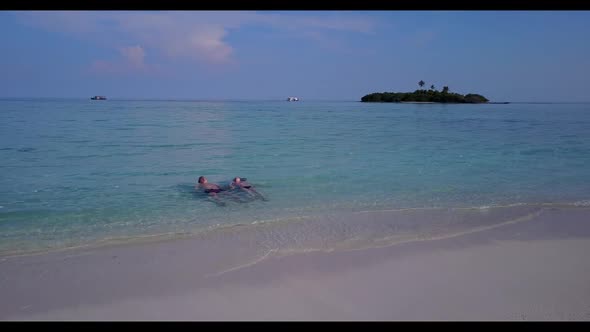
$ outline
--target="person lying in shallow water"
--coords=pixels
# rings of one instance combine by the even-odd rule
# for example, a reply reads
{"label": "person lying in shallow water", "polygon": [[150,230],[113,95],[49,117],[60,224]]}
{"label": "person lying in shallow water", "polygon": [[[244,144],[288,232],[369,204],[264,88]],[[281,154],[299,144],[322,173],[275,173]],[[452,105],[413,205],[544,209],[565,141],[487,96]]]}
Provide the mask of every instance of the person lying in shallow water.
{"label": "person lying in shallow water", "polygon": [[211,194],[215,194],[221,192],[223,189],[218,185],[214,183],[209,183],[205,176],[200,176],[198,180],[198,184],[195,187],[196,190],[202,189],[205,193]]}
{"label": "person lying in shallow water", "polygon": [[[221,200],[217,194],[225,190],[217,184],[213,183],[209,183],[206,177],[200,176],[198,180],[198,184],[195,186],[195,190],[200,191],[198,190],[203,190],[204,193],[208,194],[208,198],[217,204],[221,206],[225,206],[227,204]],[[236,200],[235,196],[230,198]]]}
{"label": "person lying in shallow water", "polygon": [[248,182],[244,179],[243,181],[241,177],[235,177],[231,183],[230,182],[229,188],[233,190],[241,190],[245,192],[249,195],[254,198],[259,198],[265,201],[267,200],[264,196],[254,189],[254,187]]}

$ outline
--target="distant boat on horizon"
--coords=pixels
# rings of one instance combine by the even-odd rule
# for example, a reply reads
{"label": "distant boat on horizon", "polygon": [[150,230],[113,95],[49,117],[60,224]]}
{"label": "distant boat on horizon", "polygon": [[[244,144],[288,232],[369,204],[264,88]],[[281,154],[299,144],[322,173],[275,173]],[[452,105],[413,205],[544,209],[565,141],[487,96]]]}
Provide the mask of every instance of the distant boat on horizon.
{"label": "distant boat on horizon", "polygon": [[91,100],[105,100],[107,99],[106,96],[95,96],[91,97]]}
{"label": "distant boat on horizon", "polygon": [[288,96],[287,101],[299,101],[299,98],[297,97],[289,97]]}

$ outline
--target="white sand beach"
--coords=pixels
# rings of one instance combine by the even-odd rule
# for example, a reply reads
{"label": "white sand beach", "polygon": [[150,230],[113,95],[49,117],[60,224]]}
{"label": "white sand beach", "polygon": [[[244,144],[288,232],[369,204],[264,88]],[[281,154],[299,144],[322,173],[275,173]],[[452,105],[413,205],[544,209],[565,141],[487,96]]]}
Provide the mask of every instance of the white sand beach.
{"label": "white sand beach", "polygon": [[[37,255],[3,258],[0,263],[0,319],[5,320],[519,320],[590,320],[590,260],[586,259],[590,248],[590,231],[589,208],[568,210],[548,209],[531,220],[440,239],[411,242],[380,248],[346,251],[300,253],[283,257],[267,257],[224,273],[213,273],[217,262],[206,260],[212,256],[197,238],[153,243],[59,252]],[[228,252],[240,251],[237,245]]]}

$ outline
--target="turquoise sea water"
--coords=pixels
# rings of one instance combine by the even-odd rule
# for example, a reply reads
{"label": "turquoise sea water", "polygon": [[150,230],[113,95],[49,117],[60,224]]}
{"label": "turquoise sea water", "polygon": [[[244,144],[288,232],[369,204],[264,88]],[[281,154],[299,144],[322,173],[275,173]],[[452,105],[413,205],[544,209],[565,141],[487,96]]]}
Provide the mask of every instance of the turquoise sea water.
{"label": "turquoise sea water", "polygon": [[[518,203],[559,203],[590,206],[590,104],[439,105],[435,104],[369,104],[357,102],[214,101],[150,101],[17,99],[0,101],[0,253],[53,249],[94,243],[104,239],[166,233],[189,233],[233,224],[274,223],[301,217],[313,217],[316,223],[322,223],[322,215],[351,215],[359,211],[375,211],[403,208],[454,208],[510,205]],[[223,208],[192,191],[199,175],[206,175],[211,182],[226,182],[235,176],[247,177],[269,200],[239,204],[231,201]]]}

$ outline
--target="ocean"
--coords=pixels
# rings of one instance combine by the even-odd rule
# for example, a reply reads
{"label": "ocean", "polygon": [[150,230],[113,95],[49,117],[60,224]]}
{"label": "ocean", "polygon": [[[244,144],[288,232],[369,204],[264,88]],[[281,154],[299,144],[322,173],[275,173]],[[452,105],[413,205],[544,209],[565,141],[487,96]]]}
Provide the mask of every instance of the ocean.
{"label": "ocean", "polygon": [[[475,105],[407,104],[313,101],[169,101],[53,99],[0,99],[0,256],[141,240],[229,234],[234,238],[254,230],[253,242],[286,250],[320,250],[363,247],[472,230],[526,218],[546,207],[573,208],[590,207],[590,104],[479,104]],[[234,176],[246,178],[268,200],[234,201],[221,194],[226,206],[219,206],[193,190],[198,177],[203,175],[215,183],[227,184]]]}

